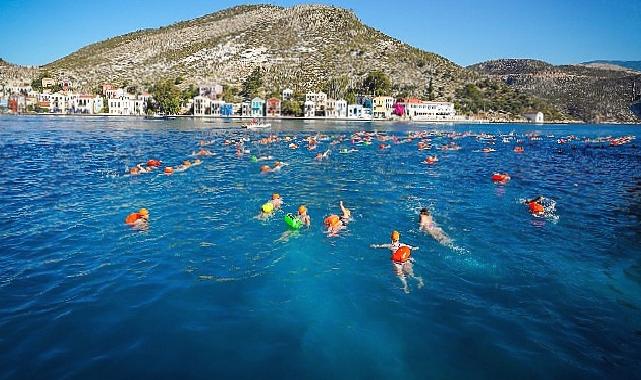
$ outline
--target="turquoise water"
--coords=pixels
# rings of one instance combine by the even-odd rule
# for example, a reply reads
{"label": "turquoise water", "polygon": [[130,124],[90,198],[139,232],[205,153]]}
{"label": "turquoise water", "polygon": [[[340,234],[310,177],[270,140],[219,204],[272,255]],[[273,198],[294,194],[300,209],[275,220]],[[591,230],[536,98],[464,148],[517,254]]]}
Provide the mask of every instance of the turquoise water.
{"label": "turquoise water", "polygon": [[[605,378],[639,378],[641,365],[641,140],[615,148],[576,141],[559,146],[555,139],[570,134],[585,137],[639,135],[639,126],[434,125],[314,122],[274,122],[274,134],[295,137],[302,149],[289,150],[285,141],[265,146],[255,143],[261,132],[240,131],[230,123],[181,120],[160,122],[131,119],[0,117],[0,311],[0,378],[301,378]],[[461,151],[416,151],[416,141],[379,151],[377,141],[351,154],[338,154],[339,149],[351,147],[348,136],[361,128],[403,137],[410,131],[513,133],[540,133],[542,140],[524,140],[525,154],[513,153],[514,142],[490,144],[472,137],[456,139]],[[371,243],[387,243],[392,229],[401,231],[401,241],[416,246],[414,271],[426,281],[423,289],[410,280],[410,294],[404,294],[386,251],[368,248]],[[210,140],[216,156],[203,158],[203,164],[169,177],[156,173],[137,176],[124,175],[126,168],[153,158],[174,165],[190,157],[201,139]],[[417,214],[421,207],[431,208],[435,220],[454,241],[454,246],[443,246],[418,229]],[[323,233],[322,220],[327,214],[339,212],[339,199],[351,209],[354,221],[334,239]],[[313,227],[284,238],[283,212],[294,212],[300,203],[308,205]],[[556,201],[556,217],[533,218],[519,200],[541,194]],[[282,194],[285,209],[267,222],[253,218],[273,191]],[[150,210],[149,230],[134,231],[123,224],[124,216],[144,206]],[[279,173],[259,174],[260,163],[250,162],[250,155],[269,155],[288,164]],[[318,132],[347,139],[339,145],[322,140],[316,152],[307,151],[302,139]],[[222,141],[244,137],[251,152],[240,157]],[[513,179],[505,186],[494,185],[489,178],[494,171],[507,171]],[[313,161],[315,153],[333,149],[327,161]],[[427,154],[438,154],[438,164],[421,164]],[[434,147],[451,140],[446,137],[432,137]],[[497,152],[479,153],[488,145]]]}

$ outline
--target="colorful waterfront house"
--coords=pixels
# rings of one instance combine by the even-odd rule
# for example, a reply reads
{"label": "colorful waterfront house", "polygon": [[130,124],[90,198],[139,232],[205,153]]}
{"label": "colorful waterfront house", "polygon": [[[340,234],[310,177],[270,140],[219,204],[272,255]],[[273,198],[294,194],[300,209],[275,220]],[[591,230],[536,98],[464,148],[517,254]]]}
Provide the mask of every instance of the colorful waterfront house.
{"label": "colorful waterfront house", "polygon": [[401,117],[405,115],[405,108],[404,104],[399,101],[398,101],[394,104],[393,109],[393,114]]}
{"label": "colorful waterfront house", "polygon": [[207,115],[211,113],[211,100],[207,97],[199,95],[193,98],[193,115],[198,116]]}
{"label": "colorful waterfront house", "polygon": [[74,100],[72,108],[75,113],[90,114],[94,114],[94,105],[95,97],[88,95],[83,94],[79,96]]}
{"label": "colorful waterfront house", "polygon": [[294,95],[294,91],[291,89],[288,88],[283,90],[282,95],[283,100],[290,100],[292,99]]}
{"label": "colorful waterfront house", "polygon": [[220,112],[221,116],[231,116],[235,113],[234,112],[233,104],[229,103],[224,103],[221,108]]}
{"label": "colorful waterfront house", "polygon": [[280,117],[281,115],[281,100],[275,97],[272,97],[267,100],[266,109],[267,116],[272,117]]}
{"label": "colorful waterfront house", "polygon": [[347,108],[347,117],[350,118],[362,118],[363,114],[363,106],[360,104],[349,104]]}
{"label": "colorful waterfront house", "polygon": [[391,117],[393,109],[394,101],[394,97],[384,96],[380,96],[373,99],[373,107],[372,111],[373,113],[373,118],[382,119],[387,119]]}
{"label": "colorful waterfront house", "polygon": [[0,108],[1,110],[5,110],[8,109],[8,99],[6,98],[0,98]]}
{"label": "colorful waterfront house", "polygon": [[265,100],[259,97],[256,97],[251,100],[251,116],[254,117],[260,117],[264,116],[265,104]]}
{"label": "colorful waterfront house", "polygon": [[225,103],[224,101],[220,100],[212,100],[210,104],[211,112],[209,113],[213,116],[221,116],[221,112],[222,108]]}
{"label": "colorful waterfront house", "polygon": [[251,116],[251,103],[249,102],[243,102],[241,105],[241,116]]}
{"label": "colorful waterfront house", "polygon": [[308,100],[304,102],[304,116],[307,117],[315,117],[316,115],[315,102],[311,100]]}

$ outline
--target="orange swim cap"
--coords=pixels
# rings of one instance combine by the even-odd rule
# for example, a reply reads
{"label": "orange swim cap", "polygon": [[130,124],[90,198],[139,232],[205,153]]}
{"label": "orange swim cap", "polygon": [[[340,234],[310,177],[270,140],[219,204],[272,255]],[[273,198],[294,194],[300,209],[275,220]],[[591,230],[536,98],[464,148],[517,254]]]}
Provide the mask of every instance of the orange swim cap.
{"label": "orange swim cap", "polygon": [[168,166],[164,168],[164,173],[167,174],[173,174],[174,172],[173,168],[169,166]]}
{"label": "orange swim cap", "polygon": [[260,171],[263,172],[267,172],[271,169],[268,165],[264,165],[260,167]]}
{"label": "orange swim cap", "polygon": [[272,199],[275,200],[280,198],[280,195],[277,193],[273,193],[272,195]]}
{"label": "orange swim cap", "polygon": [[332,214],[324,219],[324,224],[329,227],[337,226],[340,222],[340,218],[336,215]]}
{"label": "orange swim cap", "polygon": [[391,237],[392,241],[398,241],[400,238],[400,233],[398,231],[394,230],[391,234]]}
{"label": "orange swim cap", "polygon": [[306,206],[302,205],[300,205],[298,209],[298,213],[300,214],[304,214],[308,211],[307,210]]}

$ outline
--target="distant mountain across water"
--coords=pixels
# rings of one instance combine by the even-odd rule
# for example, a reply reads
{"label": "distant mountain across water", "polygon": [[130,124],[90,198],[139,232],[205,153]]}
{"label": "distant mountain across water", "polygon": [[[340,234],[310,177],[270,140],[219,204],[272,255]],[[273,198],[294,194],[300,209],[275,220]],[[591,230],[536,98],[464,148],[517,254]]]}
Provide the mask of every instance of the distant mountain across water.
{"label": "distant mountain across water", "polygon": [[466,68],[501,81],[516,89],[546,100],[559,107],[561,111],[575,118],[586,121],[615,121],[634,122],[639,120],[639,114],[631,106],[641,97],[641,72],[610,63],[587,63],[571,65],[553,65],[544,61],[527,59],[501,59],[474,64]]}
{"label": "distant mountain across water", "polygon": [[608,60],[596,60],[594,61],[583,62],[582,64],[587,65],[610,65],[622,67],[627,69],[641,72],[641,61],[630,61]]}

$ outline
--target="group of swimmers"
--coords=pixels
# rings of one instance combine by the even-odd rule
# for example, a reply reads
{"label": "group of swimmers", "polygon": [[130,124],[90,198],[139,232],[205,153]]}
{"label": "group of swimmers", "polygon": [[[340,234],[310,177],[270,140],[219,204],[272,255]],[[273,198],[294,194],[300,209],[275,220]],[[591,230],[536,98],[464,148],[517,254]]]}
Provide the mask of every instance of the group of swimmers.
{"label": "group of swimmers", "polygon": [[[352,147],[339,149],[338,153],[348,153],[359,152],[355,147],[367,146],[378,140],[380,149],[390,149],[392,144],[402,144],[418,141],[416,147],[418,151],[432,150],[433,138],[444,137],[452,140],[435,148],[442,151],[456,151],[462,149],[454,140],[467,137],[472,137],[485,144],[494,144],[496,136],[488,134],[480,134],[431,131],[411,132],[405,137],[391,136],[375,132],[358,131],[349,136],[332,137],[318,133],[298,140],[290,136],[280,137],[272,134],[254,141],[261,145],[268,145],[284,142],[289,149],[295,150],[303,146],[309,151],[315,151],[323,141],[333,146],[345,142],[351,142]],[[424,280],[413,273],[411,253],[419,248],[400,242],[400,232],[392,231],[390,243],[372,245],[372,247],[389,249],[396,274],[402,282],[404,291],[409,292],[407,278],[415,279],[421,288]],[[343,201],[339,201],[340,211],[326,216],[323,220],[324,230],[329,237],[336,237],[352,220],[352,212],[344,205]],[[432,215],[427,208],[421,208],[418,217],[419,229],[428,234],[438,242],[444,245],[451,245],[452,241],[443,230],[435,223]],[[523,201],[531,215],[545,217],[554,207],[554,200],[539,196]],[[270,200],[261,205],[257,219],[267,220],[284,207],[284,202],[279,193],[273,193]],[[125,219],[126,224],[137,229],[146,229],[149,222],[149,211],[143,208],[128,215]],[[164,166],[161,160],[150,160],[128,169],[128,174],[135,175],[149,173]],[[296,213],[288,214],[297,226],[311,227],[311,218],[305,205],[300,205]],[[247,136],[242,138],[225,140],[224,145],[234,145],[238,157],[251,152],[245,148],[245,143],[252,141]],[[165,166],[163,172],[167,174],[185,170],[190,167],[201,163],[200,158],[193,161],[186,160],[176,167]],[[517,153],[524,153],[523,142],[511,134],[502,136],[504,144],[516,141],[513,151]],[[619,138],[609,138],[595,139],[595,142],[603,142],[616,146],[629,143],[633,138],[626,136]],[[496,172],[491,175],[492,182],[504,186],[512,179],[508,173]],[[275,160],[273,166],[261,165],[259,171],[263,174],[277,172],[287,164]],[[211,156],[216,154],[204,147],[212,143],[201,140],[199,150],[192,152],[192,156]],[[327,148],[325,152],[315,154],[314,159],[321,162],[329,159],[331,150]],[[433,165],[439,161],[437,155],[429,155],[423,160],[425,164]],[[252,156],[251,162],[274,160],[272,156]],[[557,141],[565,144],[578,139],[570,136]],[[540,140],[542,136],[534,135],[526,135],[530,141]],[[486,145],[480,152],[488,153],[496,150]]]}

